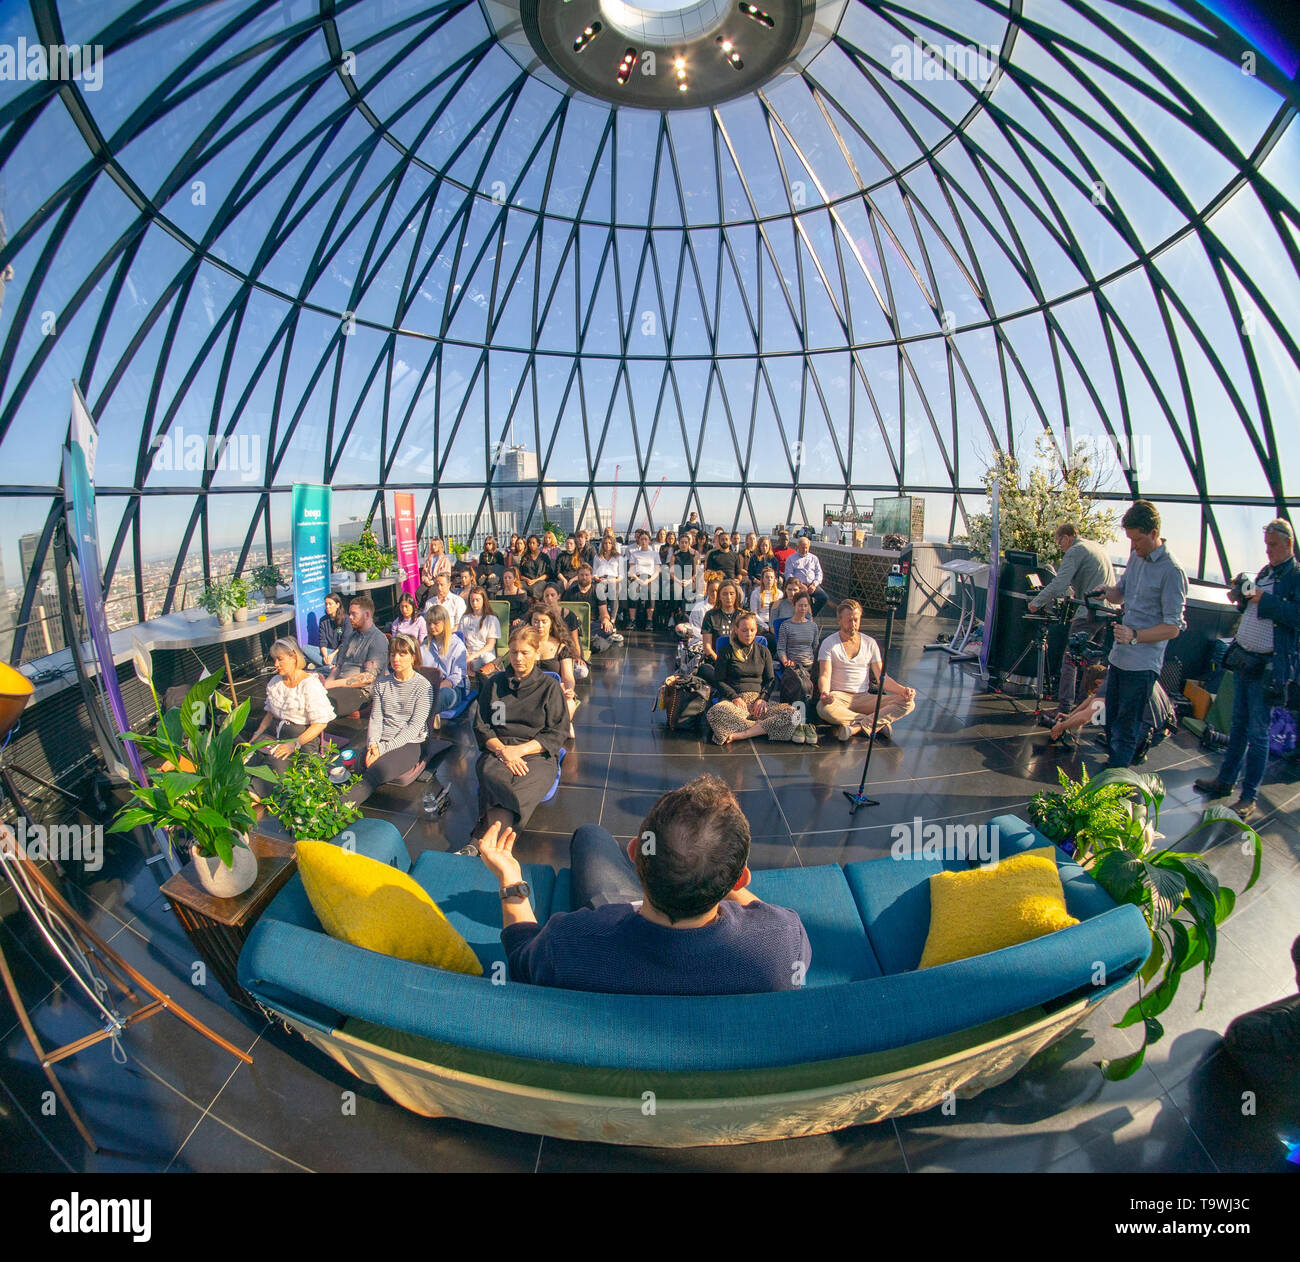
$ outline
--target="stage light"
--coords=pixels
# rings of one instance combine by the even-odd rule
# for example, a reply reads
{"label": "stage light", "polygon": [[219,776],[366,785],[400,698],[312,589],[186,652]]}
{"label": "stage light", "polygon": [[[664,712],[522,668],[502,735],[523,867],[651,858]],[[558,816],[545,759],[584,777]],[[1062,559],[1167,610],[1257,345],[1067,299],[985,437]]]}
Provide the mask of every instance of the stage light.
{"label": "stage light", "polygon": [[769,14],[748,3],[740,3],[739,8],[744,15],[769,28],[774,27],[774,20]]}
{"label": "stage light", "polygon": [[595,21],[586,27],[573,43],[573,49],[575,53],[581,53],[601,33],[603,26],[601,22]]}
{"label": "stage light", "polygon": [[636,49],[628,48],[619,64],[616,80],[619,86],[625,85],[636,62]]}

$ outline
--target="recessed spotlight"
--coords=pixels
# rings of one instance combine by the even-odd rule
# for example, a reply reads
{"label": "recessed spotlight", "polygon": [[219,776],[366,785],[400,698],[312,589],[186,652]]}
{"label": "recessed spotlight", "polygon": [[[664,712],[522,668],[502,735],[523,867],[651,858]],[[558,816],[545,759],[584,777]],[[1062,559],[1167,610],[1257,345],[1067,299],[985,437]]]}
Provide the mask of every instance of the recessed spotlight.
{"label": "recessed spotlight", "polygon": [[575,53],[581,53],[599,35],[603,28],[602,22],[596,21],[589,24],[573,42],[573,49]]}
{"label": "recessed spotlight", "polygon": [[770,29],[775,25],[772,17],[752,4],[743,2],[739,4],[740,11],[746,16]]}

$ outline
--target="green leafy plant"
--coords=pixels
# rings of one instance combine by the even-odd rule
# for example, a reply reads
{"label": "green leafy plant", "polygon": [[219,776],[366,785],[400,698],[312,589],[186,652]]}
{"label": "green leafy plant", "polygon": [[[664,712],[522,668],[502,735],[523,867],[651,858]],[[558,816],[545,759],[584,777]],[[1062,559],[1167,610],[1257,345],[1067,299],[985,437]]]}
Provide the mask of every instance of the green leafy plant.
{"label": "green leafy plant", "polygon": [[458,560],[470,552],[469,544],[459,544],[449,537],[447,540],[447,546],[448,552]]}
{"label": "green leafy plant", "polygon": [[379,578],[384,571],[394,564],[396,559],[395,552],[380,547],[368,520],[358,540],[343,545],[338,551],[337,564],[341,570],[364,573],[371,579]]}
{"label": "green leafy plant", "polygon": [[252,572],[251,583],[254,588],[263,590],[277,587],[285,584],[286,580],[279,566],[272,564],[264,564],[256,567]]}
{"label": "green leafy plant", "polygon": [[148,755],[161,760],[168,769],[155,774],[150,787],[132,786],[130,801],[118,812],[110,831],[119,833],[143,825],[164,830],[173,849],[182,836],[192,839],[201,855],[218,857],[225,866],[232,866],[233,847],[246,844],[244,835],[255,824],[252,776],[272,783],[279,778],[270,767],[247,768],[252,754],[274,741],[240,742],[236,738],[249,717],[248,699],[235,708],[221,691],[222,675],[213,675],[194,684],[180,706],[163,712],[151,679],[149,683],[159,720],[154,734],[127,733]]}
{"label": "green leafy plant", "polygon": [[[1054,538],[1055,527],[1068,520],[1076,525],[1081,537],[1105,544],[1116,537],[1115,515],[1094,501],[1099,479],[1093,474],[1088,444],[1078,443],[1064,464],[1051,438],[1041,433],[1036,442],[1036,463],[1025,468],[1015,455],[997,451],[985,473],[984,482],[991,495],[994,479],[999,478],[999,535],[1001,548],[1035,551],[1041,564],[1058,564],[1062,554]],[[988,561],[991,542],[991,514],[976,514],[968,517],[969,541],[974,557]]]}
{"label": "green leafy plant", "polygon": [[[1204,855],[1185,851],[1188,840],[1200,830],[1220,823],[1241,834],[1242,852],[1254,858],[1246,890],[1255,884],[1261,871],[1262,845],[1258,834],[1235,814],[1222,806],[1211,806],[1175,846],[1157,847],[1163,836],[1157,831],[1165,787],[1159,777],[1124,769],[1108,769],[1089,781],[1085,770],[1078,784],[1061,775],[1063,793],[1039,793],[1030,804],[1031,819],[1054,841],[1072,841],[1076,860],[1116,902],[1139,907],[1151,930],[1152,952],[1139,975],[1139,998],[1116,1024],[1120,1028],[1143,1024],[1142,1046],[1133,1054],[1101,1063],[1102,1073],[1112,1081],[1129,1077],[1142,1065],[1148,1046],[1164,1036],[1159,1017],[1175,998],[1183,975],[1200,964],[1203,974],[1199,1011],[1203,1006],[1217,946],[1217,928],[1231,915],[1238,895],[1211,872]],[[1069,828],[1077,829],[1071,838],[1064,835]]]}
{"label": "green leafy plant", "polygon": [[319,754],[299,748],[281,774],[275,792],[267,801],[267,811],[278,818],[296,839],[329,840],[363,815],[359,807],[343,798],[342,792],[361,777],[355,776],[344,785],[336,785],[329,777],[330,761]]}
{"label": "green leafy plant", "polygon": [[544,539],[545,533],[549,531],[553,534],[558,542],[562,542],[566,538],[566,533],[559,523],[543,518],[542,534]]}
{"label": "green leafy plant", "polygon": [[210,582],[199,599],[199,604],[210,613],[220,617],[224,614],[229,615],[235,610],[246,607],[249,602],[250,586],[246,580],[237,577],[224,580],[220,579]]}

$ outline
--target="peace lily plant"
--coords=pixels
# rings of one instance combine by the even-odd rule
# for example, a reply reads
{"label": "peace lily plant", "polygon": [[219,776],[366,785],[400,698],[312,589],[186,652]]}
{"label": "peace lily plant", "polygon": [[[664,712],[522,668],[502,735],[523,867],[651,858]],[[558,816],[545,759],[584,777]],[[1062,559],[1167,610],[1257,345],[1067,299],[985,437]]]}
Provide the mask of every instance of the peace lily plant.
{"label": "peace lily plant", "polygon": [[1221,885],[1202,855],[1185,850],[1188,840],[1202,829],[1221,824],[1240,834],[1242,851],[1254,861],[1243,892],[1255,884],[1261,871],[1262,845],[1258,833],[1225,806],[1207,806],[1201,818],[1175,845],[1162,847],[1158,823],[1165,790],[1159,776],[1112,768],[1089,780],[1085,767],[1078,783],[1059,771],[1062,792],[1039,792],[1030,803],[1030,817],[1041,831],[1068,852],[1117,903],[1130,903],[1140,908],[1151,930],[1152,953],[1139,975],[1139,997],[1116,1025],[1121,1029],[1142,1023],[1142,1046],[1133,1054],[1101,1063],[1102,1074],[1113,1080],[1129,1077],[1141,1066],[1148,1046],[1164,1036],[1159,1017],[1175,999],[1183,975],[1200,964],[1203,975],[1199,1011],[1203,1006],[1217,946],[1217,928],[1233,913],[1237,895],[1233,889]]}

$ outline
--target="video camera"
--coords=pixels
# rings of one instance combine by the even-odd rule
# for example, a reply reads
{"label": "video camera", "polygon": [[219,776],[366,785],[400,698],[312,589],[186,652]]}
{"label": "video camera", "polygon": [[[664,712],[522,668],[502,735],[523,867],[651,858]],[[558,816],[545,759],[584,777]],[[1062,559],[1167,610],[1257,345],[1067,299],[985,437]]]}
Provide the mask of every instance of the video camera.
{"label": "video camera", "polygon": [[1257,584],[1244,572],[1240,572],[1233,578],[1229,587],[1229,597],[1237,606],[1240,612],[1244,613],[1257,588]]}
{"label": "video camera", "polygon": [[1095,623],[1111,623],[1118,622],[1122,616],[1122,609],[1113,608],[1104,602],[1104,588],[1097,588],[1085,593],[1081,600],[1071,601],[1076,605],[1083,605],[1088,611]]}

